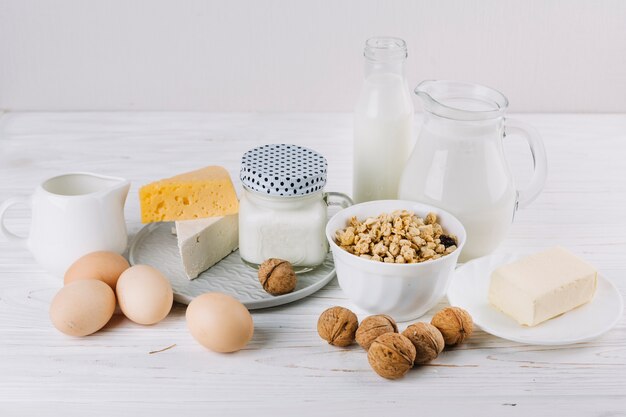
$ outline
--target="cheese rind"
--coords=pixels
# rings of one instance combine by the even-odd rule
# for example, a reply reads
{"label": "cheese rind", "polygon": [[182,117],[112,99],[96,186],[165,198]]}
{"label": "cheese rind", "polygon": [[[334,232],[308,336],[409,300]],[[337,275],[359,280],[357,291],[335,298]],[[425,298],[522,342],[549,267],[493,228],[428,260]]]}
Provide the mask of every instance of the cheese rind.
{"label": "cheese rind", "polygon": [[201,218],[234,214],[238,212],[238,199],[232,182],[228,173],[223,167],[215,166],[211,166],[151,183],[144,186],[139,191],[142,223],[165,221],[188,220]]}
{"label": "cheese rind", "polygon": [[498,268],[492,272],[488,298],[491,304],[517,321],[521,325],[533,326],[562,314],[590,301],[593,297],[597,283],[597,272],[592,266],[561,247],[555,247],[543,252],[537,253]]}
{"label": "cheese rind", "polygon": [[238,214],[231,215],[194,220],[177,221],[175,224],[179,250],[183,267],[188,278],[193,279],[238,248]]}

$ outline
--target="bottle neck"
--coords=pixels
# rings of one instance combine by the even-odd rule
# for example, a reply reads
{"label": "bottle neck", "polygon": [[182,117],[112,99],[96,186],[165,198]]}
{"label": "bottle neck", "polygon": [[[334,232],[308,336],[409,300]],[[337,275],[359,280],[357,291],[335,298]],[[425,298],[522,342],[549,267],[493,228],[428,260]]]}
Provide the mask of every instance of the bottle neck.
{"label": "bottle neck", "polygon": [[373,75],[381,75],[386,74],[395,75],[401,78],[405,78],[405,66],[407,55],[407,49],[406,44],[402,39],[386,37],[380,37],[367,39],[364,51],[365,65],[365,77],[368,78]]}

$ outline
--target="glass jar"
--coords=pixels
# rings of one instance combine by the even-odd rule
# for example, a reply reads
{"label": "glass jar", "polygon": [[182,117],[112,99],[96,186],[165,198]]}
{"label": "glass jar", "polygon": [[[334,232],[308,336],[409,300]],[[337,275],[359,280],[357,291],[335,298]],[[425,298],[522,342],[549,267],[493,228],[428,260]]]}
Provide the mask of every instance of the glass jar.
{"label": "glass jar", "polygon": [[[279,145],[267,145],[252,149],[243,155],[240,178],[244,188],[239,207],[239,250],[242,260],[250,266],[257,267],[265,260],[271,258],[279,258],[291,262],[297,272],[302,272],[313,269],[323,263],[328,253],[328,244],[324,231],[327,220],[328,204],[346,206],[351,203],[349,197],[338,193],[326,193],[322,190],[326,182],[327,164],[326,159],[318,153],[309,149],[293,145]],[[337,202],[330,202],[336,198]]]}

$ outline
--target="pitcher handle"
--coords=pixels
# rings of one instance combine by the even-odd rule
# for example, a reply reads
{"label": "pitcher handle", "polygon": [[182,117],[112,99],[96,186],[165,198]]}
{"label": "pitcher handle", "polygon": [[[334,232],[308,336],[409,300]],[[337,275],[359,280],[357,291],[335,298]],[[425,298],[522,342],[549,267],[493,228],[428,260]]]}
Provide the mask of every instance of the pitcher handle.
{"label": "pitcher handle", "polygon": [[508,130],[520,134],[526,138],[532,155],[534,166],[534,170],[529,185],[524,189],[518,191],[518,207],[521,208],[525,207],[537,198],[544,187],[547,177],[547,161],[545,148],[539,132],[532,126],[524,122],[514,119],[507,118],[505,122],[505,132]]}
{"label": "pitcher handle", "polygon": [[9,242],[16,243],[20,245],[26,247],[27,237],[22,237],[17,235],[6,228],[4,221],[5,214],[8,209],[12,206],[18,204],[25,204],[30,205],[30,197],[12,197],[3,202],[0,206],[0,234],[4,236]]}

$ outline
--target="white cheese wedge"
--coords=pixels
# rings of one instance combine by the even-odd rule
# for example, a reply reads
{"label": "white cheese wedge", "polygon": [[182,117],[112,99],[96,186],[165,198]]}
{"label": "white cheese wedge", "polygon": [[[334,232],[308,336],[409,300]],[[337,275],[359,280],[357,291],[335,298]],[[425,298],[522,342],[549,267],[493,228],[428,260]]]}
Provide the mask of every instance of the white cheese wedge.
{"label": "white cheese wedge", "polygon": [[193,279],[238,248],[238,214],[224,216],[204,218],[195,220],[176,221],[175,225],[178,244],[183,266],[188,279]]}
{"label": "white cheese wedge", "polygon": [[555,247],[545,251],[534,254],[507,265],[501,266],[492,273],[488,297],[491,304],[517,321],[521,325],[533,326],[562,314],[590,301],[593,297],[597,283],[597,271],[590,265],[563,248]]}

